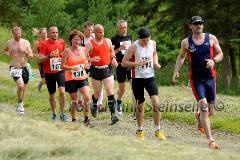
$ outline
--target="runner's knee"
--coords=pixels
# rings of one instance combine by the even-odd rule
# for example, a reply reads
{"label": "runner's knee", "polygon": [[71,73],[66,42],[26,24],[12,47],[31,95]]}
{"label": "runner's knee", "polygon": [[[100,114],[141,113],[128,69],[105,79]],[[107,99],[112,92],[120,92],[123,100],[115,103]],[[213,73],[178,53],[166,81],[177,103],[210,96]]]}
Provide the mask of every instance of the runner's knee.
{"label": "runner's knee", "polygon": [[208,110],[208,105],[206,99],[203,99],[199,101],[199,104],[201,112],[207,112]]}

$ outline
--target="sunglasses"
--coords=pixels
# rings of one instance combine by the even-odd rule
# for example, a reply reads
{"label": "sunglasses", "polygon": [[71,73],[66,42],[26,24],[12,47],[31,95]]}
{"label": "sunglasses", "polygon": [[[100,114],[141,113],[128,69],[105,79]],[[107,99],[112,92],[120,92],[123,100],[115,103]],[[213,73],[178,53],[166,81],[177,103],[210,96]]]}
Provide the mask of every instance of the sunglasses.
{"label": "sunglasses", "polygon": [[196,22],[191,24],[195,25],[202,25],[204,23],[200,22]]}

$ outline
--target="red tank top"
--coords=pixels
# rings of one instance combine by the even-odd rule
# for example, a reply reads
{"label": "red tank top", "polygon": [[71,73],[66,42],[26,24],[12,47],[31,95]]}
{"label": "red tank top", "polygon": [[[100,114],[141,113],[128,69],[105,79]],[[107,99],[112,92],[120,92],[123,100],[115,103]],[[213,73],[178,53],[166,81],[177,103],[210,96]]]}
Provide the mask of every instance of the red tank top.
{"label": "red tank top", "polygon": [[80,54],[81,55],[77,56],[72,53],[71,54],[68,58],[66,64],[68,66],[75,66],[79,67],[79,70],[78,71],[70,70],[65,70],[65,77],[66,81],[75,80],[82,80],[87,78],[88,76],[85,70],[85,66],[87,62],[85,55],[85,48],[83,47],[82,46],[79,50]]}
{"label": "red tank top", "polygon": [[92,58],[96,56],[98,56],[102,59],[98,62],[91,62],[91,65],[95,66],[99,66],[108,65],[110,64],[110,49],[107,42],[105,38],[104,37],[103,42],[101,45],[96,44],[95,40],[91,39],[90,41],[92,45],[92,50],[89,55],[91,59]]}
{"label": "red tank top", "polygon": [[54,53],[53,57],[49,58],[48,60],[44,62],[44,73],[56,73],[60,71],[62,71],[61,62],[62,55],[62,51],[65,49],[65,45],[64,40],[60,39],[57,39],[54,43],[51,39],[47,39],[49,40],[44,41],[41,46],[40,50],[40,54],[47,56],[52,52]]}

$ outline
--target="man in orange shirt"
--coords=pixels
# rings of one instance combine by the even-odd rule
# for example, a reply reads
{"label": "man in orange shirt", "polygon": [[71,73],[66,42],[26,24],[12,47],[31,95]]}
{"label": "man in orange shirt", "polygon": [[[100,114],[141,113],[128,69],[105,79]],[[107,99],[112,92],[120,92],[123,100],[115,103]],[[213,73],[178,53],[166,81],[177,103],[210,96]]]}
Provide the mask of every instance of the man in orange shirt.
{"label": "man in orange shirt", "polygon": [[111,124],[115,124],[119,121],[118,117],[115,114],[115,109],[114,88],[114,78],[112,72],[111,64],[116,67],[117,66],[117,62],[115,58],[114,48],[113,47],[110,39],[106,38],[104,38],[104,29],[102,25],[98,24],[97,23],[94,27],[94,29],[95,39],[91,39],[86,45],[86,51],[90,58],[91,66],[90,73],[93,87],[94,91],[94,95],[92,97],[93,104],[91,107],[91,112],[93,117],[96,117],[98,112],[97,103],[98,99],[100,96],[102,86],[102,82],[105,88],[107,96],[108,96],[108,105],[110,109],[111,115]]}
{"label": "man in orange shirt", "polygon": [[57,120],[56,107],[55,93],[56,91],[56,82],[57,82],[59,90],[59,97],[60,95],[59,102],[61,111],[60,120],[64,121],[65,122],[69,121],[68,117],[64,114],[65,100],[65,75],[63,69],[62,71],[61,63],[62,53],[65,48],[65,44],[63,39],[58,38],[58,29],[56,26],[52,26],[49,28],[49,32],[50,38],[43,43],[40,51],[39,60],[44,64],[44,68],[45,78],[49,94],[49,100],[52,110],[52,120],[55,121]]}

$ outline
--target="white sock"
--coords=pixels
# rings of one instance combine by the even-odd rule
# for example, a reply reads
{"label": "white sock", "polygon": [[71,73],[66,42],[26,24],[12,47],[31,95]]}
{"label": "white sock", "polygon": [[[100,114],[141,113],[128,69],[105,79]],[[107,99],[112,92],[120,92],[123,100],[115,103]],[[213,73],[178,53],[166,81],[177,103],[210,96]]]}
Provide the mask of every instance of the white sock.
{"label": "white sock", "polygon": [[161,130],[160,129],[160,125],[156,126],[155,127],[155,131]]}
{"label": "white sock", "polygon": [[141,126],[137,128],[139,129],[137,130],[143,130],[143,126]]}

